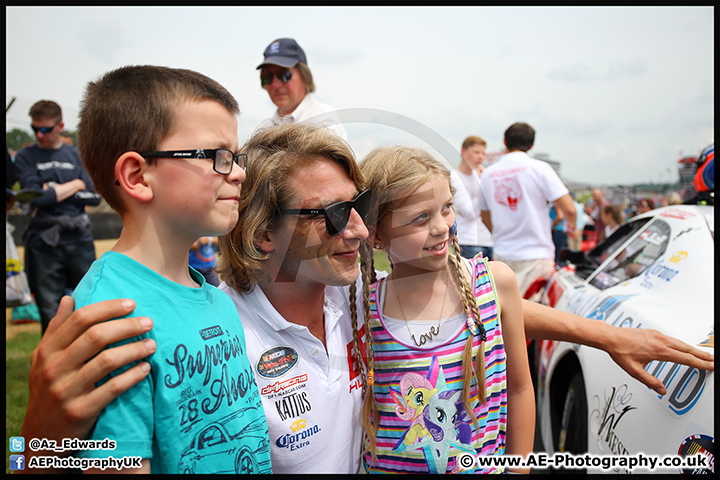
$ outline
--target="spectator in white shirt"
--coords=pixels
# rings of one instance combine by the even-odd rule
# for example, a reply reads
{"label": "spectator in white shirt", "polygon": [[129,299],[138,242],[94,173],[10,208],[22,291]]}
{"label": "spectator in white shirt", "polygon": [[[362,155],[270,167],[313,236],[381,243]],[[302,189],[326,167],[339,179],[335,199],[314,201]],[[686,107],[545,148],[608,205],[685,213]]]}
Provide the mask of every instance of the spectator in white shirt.
{"label": "spectator in white shirt", "polygon": [[473,135],[466,138],[463,142],[461,150],[461,162],[457,169],[451,170],[451,180],[456,189],[454,201],[457,225],[457,234],[462,256],[470,259],[479,253],[492,261],[493,255],[493,245],[491,233],[483,223],[480,216],[479,198],[482,194],[480,183],[480,177],[484,169],[483,162],[485,158],[486,142],[481,137]]}
{"label": "spectator in white shirt", "polygon": [[535,130],[527,123],[515,123],[506,130],[504,141],[508,152],[490,166],[485,169],[481,178],[482,196],[480,203],[482,220],[493,235],[495,260],[503,261],[511,267],[516,275],[521,293],[524,298],[531,298],[543,280],[547,280],[554,271],[555,261],[555,247],[552,241],[550,220],[547,203],[552,203],[562,212],[567,224],[567,233],[573,234],[576,220],[576,211],[568,190],[557,174],[548,163],[530,158],[526,152],[534,146]]}

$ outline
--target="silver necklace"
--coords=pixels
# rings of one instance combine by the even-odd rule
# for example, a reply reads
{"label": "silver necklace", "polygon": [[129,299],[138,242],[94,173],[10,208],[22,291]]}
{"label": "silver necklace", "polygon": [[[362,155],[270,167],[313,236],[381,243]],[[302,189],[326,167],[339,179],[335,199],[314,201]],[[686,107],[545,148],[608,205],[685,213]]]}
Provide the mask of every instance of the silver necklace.
{"label": "silver necklace", "polygon": [[408,331],[416,346],[420,347],[428,341],[432,340],[434,336],[439,335],[444,309],[445,302],[447,297],[448,287],[448,283],[446,280],[446,288],[439,316],[439,320],[437,326],[431,326],[428,332],[420,335],[420,341],[418,341],[410,329],[409,324],[405,315],[396,289],[395,294],[401,314],[406,324]]}

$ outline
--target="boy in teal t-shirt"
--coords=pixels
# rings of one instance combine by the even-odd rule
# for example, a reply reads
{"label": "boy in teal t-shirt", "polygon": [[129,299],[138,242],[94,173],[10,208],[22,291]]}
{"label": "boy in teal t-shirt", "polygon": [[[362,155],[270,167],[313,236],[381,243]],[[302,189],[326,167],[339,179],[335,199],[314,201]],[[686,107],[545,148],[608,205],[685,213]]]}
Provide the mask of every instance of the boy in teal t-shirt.
{"label": "boy in teal t-shirt", "polygon": [[[135,298],[137,307],[132,316],[152,317],[155,327],[144,336],[157,342],[157,351],[147,359],[151,367],[150,375],[112,402],[100,415],[89,439],[113,441],[111,449],[80,451],[88,474],[119,470],[149,473],[271,473],[270,450],[267,425],[258,389],[246,353],[245,338],[237,311],[229,298],[188,265],[188,249],[198,237],[226,234],[236,223],[240,185],[245,178],[246,155],[234,153],[238,146],[236,114],[240,113],[235,98],[218,83],[194,71],[152,66],[129,66],[112,71],[88,85],[80,112],[79,139],[81,156],[98,192],[123,218],[123,230],[116,245],[94,263],[73,294],[77,307],[113,298]],[[116,459],[112,462],[91,464],[92,459]],[[115,370],[105,381],[128,368]]]}

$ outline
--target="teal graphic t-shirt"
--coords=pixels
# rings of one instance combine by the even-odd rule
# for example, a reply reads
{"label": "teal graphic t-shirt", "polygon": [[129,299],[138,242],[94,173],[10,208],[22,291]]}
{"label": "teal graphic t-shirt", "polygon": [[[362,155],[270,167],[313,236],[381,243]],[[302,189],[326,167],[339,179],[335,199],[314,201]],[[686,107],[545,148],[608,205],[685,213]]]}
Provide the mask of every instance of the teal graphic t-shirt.
{"label": "teal graphic t-shirt", "polygon": [[[141,338],[153,338],[157,344],[157,351],[146,359],[151,365],[150,374],[111,403],[101,414],[90,436],[94,440],[110,440],[117,443],[112,450],[85,450],[78,453],[80,458],[139,457],[150,460],[151,473],[271,473],[270,451],[267,425],[259,393],[247,355],[244,333],[235,306],[229,297],[215,287],[206,283],[203,276],[193,269],[189,269],[199,288],[186,287],[171,281],[124,255],[108,251],[94,263],[73,293],[77,308],[108,299],[130,298],[136,301],[136,308],[129,316],[147,316],[153,320],[155,326]],[[113,371],[111,376],[123,373],[129,366]],[[135,337],[120,343],[130,343],[142,337]]]}

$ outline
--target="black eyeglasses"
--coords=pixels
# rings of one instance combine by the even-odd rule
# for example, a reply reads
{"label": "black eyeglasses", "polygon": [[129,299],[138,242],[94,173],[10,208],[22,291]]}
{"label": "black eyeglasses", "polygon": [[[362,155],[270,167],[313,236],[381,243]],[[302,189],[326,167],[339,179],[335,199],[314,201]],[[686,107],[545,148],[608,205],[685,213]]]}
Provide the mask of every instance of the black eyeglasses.
{"label": "black eyeglasses", "polygon": [[324,215],[326,230],[329,235],[334,236],[340,234],[346,227],[350,217],[351,209],[355,209],[363,220],[364,222],[370,212],[372,194],[371,190],[367,190],[357,195],[355,199],[351,201],[346,201],[337,203],[324,208],[312,209],[281,209],[279,214],[286,215]]}
{"label": "black eyeglasses", "polygon": [[213,159],[213,170],[218,173],[224,175],[231,174],[233,163],[237,164],[241,168],[247,172],[247,155],[242,153],[238,154],[234,154],[231,150],[223,148],[218,149],[205,149],[189,150],[140,152],[140,155],[146,157],[155,157],[175,159]]}
{"label": "black eyeglasses", "polygon": [[56,124],[50,127],[37,127],[31,124],[31,128],[36,134],[39,132],[46,134],[50,133],[53,129],[59,125],[59,123]]}
{"label": "black eyeglasses", "polygon": [[283,83],[288,83],[292,78],[292,73],[290,70],[286,70],[282,73],[277,73],[270,71],[262,71],[260,76],[261,82],[261,86],[264,87],[272,83],[273,79],[276,77]]}

